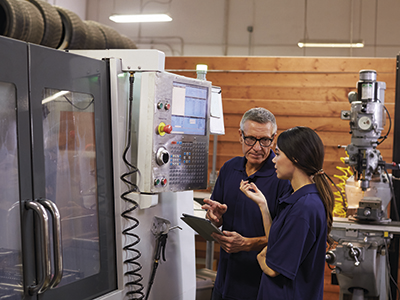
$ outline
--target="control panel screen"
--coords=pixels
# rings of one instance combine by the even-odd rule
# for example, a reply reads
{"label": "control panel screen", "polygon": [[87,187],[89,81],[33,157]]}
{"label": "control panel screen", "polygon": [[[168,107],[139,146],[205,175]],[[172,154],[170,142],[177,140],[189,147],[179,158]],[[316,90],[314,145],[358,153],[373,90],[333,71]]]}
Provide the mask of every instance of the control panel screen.
{"label": "control panel screen", "polygon": [[171,121],[172,130],[171,134],[206,135],[206,124],[208,91],[207,87],[200,86],[196,86],[179,82],[174,82],[173,87]]}

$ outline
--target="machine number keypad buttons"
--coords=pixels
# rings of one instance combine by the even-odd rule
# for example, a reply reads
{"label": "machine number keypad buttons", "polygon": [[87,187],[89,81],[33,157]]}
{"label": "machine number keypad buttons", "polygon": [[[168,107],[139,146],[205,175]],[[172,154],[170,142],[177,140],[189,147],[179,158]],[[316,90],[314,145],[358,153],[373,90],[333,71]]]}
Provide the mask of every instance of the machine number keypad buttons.
{"label": "machine number keypad buttons", "polygon": [[169,177],[169,185],[183,186],[194,189],[201,186],[207,178],[207,146],[206,142],[199,142],[195,141],[191,142],[173,141],[170,149],[171,153]]}

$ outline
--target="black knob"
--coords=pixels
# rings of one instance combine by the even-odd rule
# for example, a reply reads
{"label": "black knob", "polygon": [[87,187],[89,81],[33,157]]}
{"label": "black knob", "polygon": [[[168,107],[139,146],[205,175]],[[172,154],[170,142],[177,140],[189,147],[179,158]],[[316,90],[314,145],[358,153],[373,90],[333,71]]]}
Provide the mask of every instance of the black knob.
{"label": "black knob", "polygon": [[161,166],[167,163],[168,163],[170,155],[166,148],[162,147],[160,147],[157,152],[156,156],[156,160],[157,164]]}

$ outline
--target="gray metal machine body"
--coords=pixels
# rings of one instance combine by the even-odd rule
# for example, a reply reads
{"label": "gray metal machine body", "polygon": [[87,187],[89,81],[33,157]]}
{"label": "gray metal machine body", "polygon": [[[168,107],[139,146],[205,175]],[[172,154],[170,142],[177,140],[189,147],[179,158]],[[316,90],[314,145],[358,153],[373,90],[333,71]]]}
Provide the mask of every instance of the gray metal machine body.
{"label": "gray metal machine body", "polygon": [[351,143],[345,148],[348,155],[345,162],[353,168],[355,172],[354,176],[346,183],[346,194],[348,197],[349,208],[357,208],[357,213],[354,217],[360,220],[381,222],[387,220],[387,207],[391,199],[391,194],[390,183],[391,179],[385,169],[386,165],[382,158],[381,154],[377,147],[384,139],[381,134],[386,122],[386,116],[384,102],[384,92],[386,88],[386,83],[376,81],[377,76],[375,70],[360,70],[360,79],[357,84],[357,92],[349,92],[349,101],[351,104],[351,111],[342,111],[341,118],[345,120],[349,120],[352,137],[351,138]]}
{"label": "gray metal machine body", "polygon": [[343,218],[334,218],[333,227],[331,233],[332,238],[338,243],[336,248],[327,252],[326,259],[329,265],[335,266],[333,274],[336,276],[340,289],[340,300],[346,300],[350,299],[359,300],[369,299],[374,300],[387,300],[389,296],[388,254],[387,247],[393,235],[400,233],[400,225],[397,221],[389,224],[362,224]]}

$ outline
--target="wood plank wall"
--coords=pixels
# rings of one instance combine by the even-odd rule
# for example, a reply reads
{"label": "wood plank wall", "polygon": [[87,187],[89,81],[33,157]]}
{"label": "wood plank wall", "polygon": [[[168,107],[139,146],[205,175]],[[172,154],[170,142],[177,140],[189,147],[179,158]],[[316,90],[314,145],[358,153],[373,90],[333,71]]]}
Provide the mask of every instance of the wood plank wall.
{"label": "wood plank wall", "polygon": [[[195,69],[197,64],[208,64],[207,80],[222,88],[223,109],[226,134],[218,137],[217,164],[217,170],[229,159],[238,155],[242,155],[238,132],[240,120],[244,112],[253,107],[264,107],[268,109],[276,116],[278,127],[278,134],[283,131],[294,126],[307,126],[315,130],[324,142],[326,152],[325,157],[324,170],[332,177],[336,174],[340,175],[335,166],[346,166],[340,162],[340,158],[345,156],[345,149],[337,147],[348,145],[352,139],[349,133],[349,122],[340,119],[340,110],[350,110],[350,106],[347,96],[350,91],[355,91],[357,82],[359,78],[359,71],[365,69],[372,69],[377,71],[377,80],[386,82],[385,104],[393,119],[394,111],[396,58],[337,58],[285,57],[166,57],[166,70],[178,74],[190,77],[196,77]],[[378,147],[385,161],[392,161],[393,133],[392,129],[388,139]],[[211,137],[209,168],[211,173],[213,141]],[[388,124],[383,132],[387,132]]]}
{"label": "wood plank wall", "polygon": [[[344,149],[337,146],[346,146],[352,141],[349,132],[349,122],[340,119],[340,110],[350,110],[350,106],[347,96],[350,91],[355,91],[357,82],[359,78],[359,71],[365,69],[372,69],[377,71],[377,80],[386,82],[385,104],[393,120],[394,116],[395,86],[396,58],[350,58],[274,57],[166,57],[166,71],[190,77],[196,78],[195,68],[197,64],[208,64],[207,80],[222,88],[223,109],[226,134],[218,137],[217,164],[217,170],[229,159],[235,156],[242,155],[238,132],[240,120],[244,112],[253,107],[264,107],[268,109],[276,116],[278,127],[278,134],[283,131],[294,126],[307,126],[315,130],[324,142],[326,154],[324,168],[328,175],[337,182],[333,175],[341,175],[336,166],[346,167],[339,159],[346,156]],[[330,284],[330,270],[326,268],[325,277],[324,300],[338,299],[339,287]],[[392,161],[393,129],[387,140],[378,147],[385,161]],[[211,173],[213,143],[211,137],[209,159],[209,170]],[[383,133],[388,131],[388,120]]]}

